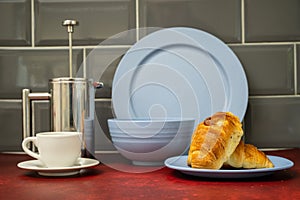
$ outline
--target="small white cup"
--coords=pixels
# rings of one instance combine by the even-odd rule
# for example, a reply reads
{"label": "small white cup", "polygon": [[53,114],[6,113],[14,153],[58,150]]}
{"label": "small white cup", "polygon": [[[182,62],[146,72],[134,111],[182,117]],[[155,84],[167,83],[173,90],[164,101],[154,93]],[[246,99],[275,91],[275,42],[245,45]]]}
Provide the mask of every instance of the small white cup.
{"label": "small white cup", "polygon": [[[80,156],[81,154],[82,137],[82,133],[78,132],[45,132],[36,134],[36,137],[28,137],[23,140],[22,145],[23,150],[30,156],[39,160],[47,167],[51,168],[58,167],[70,167],[74,165]],[[38,154],[28,149],[28,143],[32,142],[38,149]]]}

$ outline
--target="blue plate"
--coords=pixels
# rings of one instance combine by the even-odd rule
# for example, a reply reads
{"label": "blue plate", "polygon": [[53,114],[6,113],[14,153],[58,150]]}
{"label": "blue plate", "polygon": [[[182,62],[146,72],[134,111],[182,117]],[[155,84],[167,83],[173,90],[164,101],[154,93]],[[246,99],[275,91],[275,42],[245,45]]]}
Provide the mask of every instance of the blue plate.
{"label": "blue plate", "polygon": [[203,169],[191,168],[191,167],[187,165],[187,157],[189,156],[185,155],[187,156],[178,156],[169,158],[165,161],[165,165],[169,168],[174,169],[180,171],[185,174],[201,177],[212,178],[247,178],[258,177],[268,175],[273,173],[279,171],[290,168],[295,164],[293,162],[285,158],[276,156],[268,156],[268,157],[272,162],[274,164],[274,168],[249,169],[223,169],[217,170]]}
{"label": "blue plate", "polygon": [[191,118],[196,119],[196,125],[201,121],[219,111],[230,111],[236,115],[242,120],[246,111],[248,100],[248,89],[247,80],[242,66],[238,59],[229,47],[215,36],[200,30],[189,28],[170,28],[160,30],[150,34],[143,38],[130,48],[124,56],[119,64],[114,76],[112,88],[112,101],[114,112],[117,118],[124,119],[157,119],[180,118]]}

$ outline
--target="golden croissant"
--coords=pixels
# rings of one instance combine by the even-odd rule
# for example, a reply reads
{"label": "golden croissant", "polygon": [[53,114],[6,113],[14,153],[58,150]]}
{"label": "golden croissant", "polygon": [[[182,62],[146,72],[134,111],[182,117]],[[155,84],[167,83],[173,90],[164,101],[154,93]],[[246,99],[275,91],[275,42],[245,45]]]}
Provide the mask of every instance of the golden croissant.
{"label": "golden croissant", "polygon": [[229,112],[219,112],[208,118],[198,125],[194,132],[192,136],[190,148],[188,153],[188,157],[187,164],[194,168],[219,169],[222,167],[224,162],[227,161],[230,156],[234,151],[239,143],[241,138],[243,134],[242,126],[239,120],[236,116]]}
{"label": "golden croissant", "polygon": [[254,145],[249,144],[245,144],[242,140],[239,144],[233,153],[226,162],[225,164],[237,168],[245,168],[249,169],[254,168],[273,168],[274,166],[273,164],[263,152],[257,149]]}
{"label": "golden croissant", "polygon": [[220,169],[224,165],[229,165],[236,168],[267,168],[274,167],[273,163],[270,161],[264,153],[260,151],[254,146],[250,144],[245,144],[240,140],[243,135],[242,125],[237,116],[229,112],[218,112],[216,113],[199,124],[195,130],[192,136],[190,148],[188,154],[187,164],[193,168],[216,169]]}

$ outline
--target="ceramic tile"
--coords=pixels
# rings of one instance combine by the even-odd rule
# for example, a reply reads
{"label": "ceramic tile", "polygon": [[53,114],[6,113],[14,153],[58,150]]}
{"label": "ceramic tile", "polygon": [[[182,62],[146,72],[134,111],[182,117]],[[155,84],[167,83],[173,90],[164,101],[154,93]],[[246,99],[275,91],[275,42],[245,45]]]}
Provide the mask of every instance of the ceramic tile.
{"label": "ceramic tile", "polygon": [[[66,45],[68,42],[67,38],[68,36],[65,28],[61,26],[63,20],[68,19],[76,19],[80,25],[75,27],[73,35],[73,45],[86,44],[84,45],[91,44],[96,45],[110,37],[121,32],[135,28],[135,7],[134,0],[101,0],[77,1],[63,0],[59,1],[45,0],[35,0],[35,9],[36,41],[36,45]],[[134,36],[131,41],[125,40],[123,41],[117,38],[114,38],[120,43],[133,43]]]}
{"label": "ceramic tile", "polygon": [[282,1],[278,0],[263,0],[265,1],[257,0],[245,0],[245,39],[247,42],[272,41],[299,41],[300,37],[300,0],[286,0]]}
{"label": "ceramic tile", "polygon": [[125,54],[128,49],[129,48],[107,48],[103,49],[94,49],[87,52],[87,60],[86,58],[87,66],[87,73],[87,77],[91,78],[96,81],[99,81],[104,83],[104,87],[100,89],[96,90],[96,97],[98,98],[111,97],[111,93],[113,77],[116,69],[120,61],[121,57]]}
{"label": "ceramic tile", "polygon": [[24,46],[30,45],[31,41],[31,27],[30,0],[13,0],[9,1],[0,1],[0,25],[1,29],[0,34],[0,46],[9,46],[26,45]]}
{"label": "ceramic tile", "polygon": [[164,27],[185,26],[197,28],[208,32],[217,36],[226,42],[241,42],[241,23],[240,19],[241,13],[241,5],[239,0],[229,0],[225,1],[215,0],[191,0],[187,1],[181,0],[140,0],[140,23],[141,27]]}
{"label": "ceramic tile", "polygon": [[294,72],[293,45],[257,45],[255,46],[237,46],[231,47],[239,58],[243,66],[248,80],[249,92],[250,95],[272,95],[289,94],[293,94],[295,90],[294,85]]}
{"label": "ceramic tile", "polygon": [[300,98],[295,97],[291,98],[266,98],[250,99],[247,114],[245,120],[245,126],[246,142],[257,145],[259,147],[300,147],[300,114]]}
{"label": "ceramic tile", "polygon": [[300,45],[297,45],[296,49],[297,55],[296,54],[297,58],[297,62],[296,60],[297,64],[297,93],[300,94]]}
{"label": "ceramic tile", "polygon": [[20,102],[6,102],[0,101],[0,125],[1,129],[0,134],[1,139],[0,142],[0,151],[22,151],[21,146],[23,132],[22,134],[22,107],[21,109],[22,103]]}
{"label": "ceramic tile", "polygon": [[96,110],[96,117],[97,117],[95,121],[95,147],[96,151],[111,150],[115,150],[115,149],[112,144],[107,122],[107,119],[113,118],[113,115],[111,107],[111,102],[110,100],[102,99],[98,99],[95,104]]}
{"label": "ceramic tile", "polygon": [[[52,78],[57,77],[69,76],[68,51],[66,50],[0,50],[0,98],[21,98],[21,92],[23,88],[28,88],[35,92],[47,92],[49,89],[48,84],[48,80]],[[77,70],[82,63],[82,51],[77,50],[73,52],[73,62],[74,70]]]}
{"label": "ceramic tile", "polygon": [[47,100],[42,100],[38,101],[34,100],[33,102],[32,100],[32,113],[33,111],[32,121],[34,125],[32,135],[34,135],[40,132],[46,132],[51,130],[50,125],[50,102]]}

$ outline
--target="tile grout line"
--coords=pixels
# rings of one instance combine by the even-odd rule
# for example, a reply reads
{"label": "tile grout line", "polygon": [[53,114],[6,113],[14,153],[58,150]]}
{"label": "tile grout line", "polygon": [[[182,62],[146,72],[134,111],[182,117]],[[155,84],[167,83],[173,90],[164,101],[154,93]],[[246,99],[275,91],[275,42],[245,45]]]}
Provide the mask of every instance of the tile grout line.
{"label": "tile grout line", "polygon": [[98,98],[95,98],[95,102],[111,102],[111,98],[107,98],[102,97]]}
{"label": "tile grout line", "polygon": [[[69,47],[67,46],[31,46],[16,47],[4,46],[0,46],[0,50],[65,50],[67,49],[68,51]],[[73,49],[84,49],[82,48],[91,49],[112,49],[125,48],[129,48],[132,46],[130,45],[115,45],[97,46],[93,46],[90,45],[86,46],[73,46]]]}
{"label": "tile grout line", "polygon": [[245,44],[245,9],[244,0],[241,0],[241,38],[242,36],[241,41],[242,42],[240,43]]}
{"label": "tile grout line", "polygon": [[297,95],[293,94],[289,94],[291,95],[251,95],[250,94],[249,99],[263,99],[278,98],[291,98],[300,97],[300,95],[296,94]]}
{"label": "tile grout line", "polygon": [[[30,115],[31,119],[31,133],[28,133],[32,136],[35,136],[36,135],[35,130],[35,126],[36,122],[35,117],[35,104],[32,100],[31,105],[31,110],[32,108],[31,113],[31,117]],[[34,146],[33,148],[35,148]]]}
{"label": "tile grout line", "polygon": [[83,77],[86,78],[87,77],[86,68],[86,48],[83,48]]}
{"label": "tile grout line", "polygon": [[[20,46],[16,47],[12,46],[0,46],[0,50],[62,50],[69,49],[69,47],[67,46]],[[240,44],[234,43],[227,43],[227,45],[232,46],[250,46],[269,45],[269,46],[276,45],[295,45],[300,44],[300,42],[257,42],[253,43],[243,43],[245,44],[238,43]],[[91,49],[110,49],[125,48],[129,48],[133,45],[108,45],[102,46],[90,45],[84,46],[86,45],[82,45],[80,46],[73,46],[73,49],[84,49],[82,48]]]}
{"label": "tile grout line", "polygon": [[136,21],[136,41],[139,41],[139,0],[136,0],[135,3],[135,9],[136,19],[135,17]]}
{"label": "tile grout line", "polygon": [[35,21],[34,16],[35,16],[34,9],[34,0],[31,0],[31,39],[32,47],[35,47],[35,31],[34,33],[35,27],[35,23],[34,25]]}
{"label": "tile grout line", "polygon": [[294,94],[297,95],[298,86],[297,85],[297,81],[298,83],[297,78],[297,46],[295,42],[293,47],[294,49],[293,55],[294,59],[293,57],[294,65],[294,87],[295,89]]}
{"label": "tile grout line", "polygon": [[22,99],[0,99],[0,103],[22,103]]}
{"label": "tile grout line", "polygon": [[233,46],[251,46],[266,45],[289,45],[300,44],[300,42],[296,41],[287,41],[285,42],[254,42],[248,43],[246,42],[242,44],[243,43],[227,43],[228,45]]}

